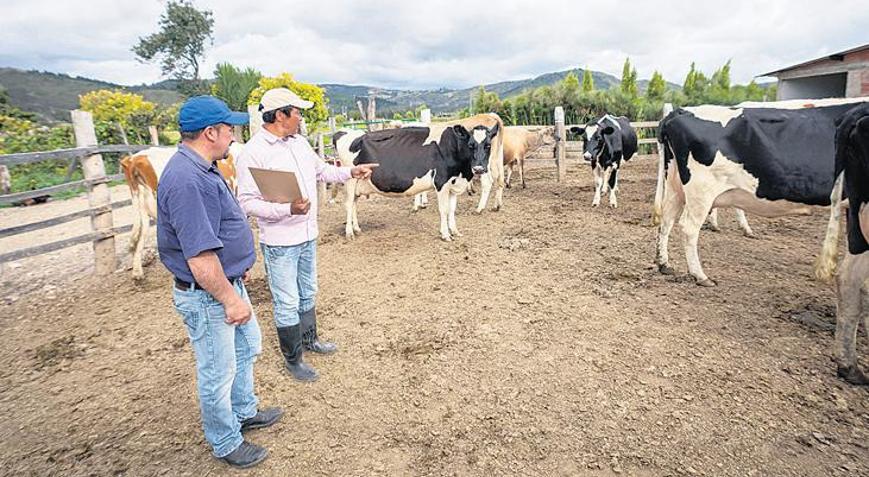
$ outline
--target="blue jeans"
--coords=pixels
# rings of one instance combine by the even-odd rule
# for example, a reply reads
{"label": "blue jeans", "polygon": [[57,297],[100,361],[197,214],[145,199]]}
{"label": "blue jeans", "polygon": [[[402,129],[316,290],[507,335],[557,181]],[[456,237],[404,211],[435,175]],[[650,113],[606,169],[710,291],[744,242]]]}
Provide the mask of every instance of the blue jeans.
{"label": "blue jeans", "polygon": [[[173,287],[175,308],[184,321],[195,356],[197,369],[197,383],[202,423],[206,439],[212,447],[215,457],[223,457],[235,450],[243,441],[240,429],[240,421],[256,415],[258,399],[254,391],[254,381],[253,365],[262,348],[260,328],[254,315],[245,325],[230,325],[225,322],[226,315],[223,305],[204,290],[179,290]],[[239,295],[249,303],[249,297],[243,284],[239,279],[234,286]]]}
{"label": "blue jeans", "polygon": [[264,259],[264,263],[273,300],[275,324],[279,327],[293,326],[299,324],[299,314],[315,307],[317,288],[316,261],[316,240],[311,240],[298,245],[290,246],[271,246],[261,243]]}

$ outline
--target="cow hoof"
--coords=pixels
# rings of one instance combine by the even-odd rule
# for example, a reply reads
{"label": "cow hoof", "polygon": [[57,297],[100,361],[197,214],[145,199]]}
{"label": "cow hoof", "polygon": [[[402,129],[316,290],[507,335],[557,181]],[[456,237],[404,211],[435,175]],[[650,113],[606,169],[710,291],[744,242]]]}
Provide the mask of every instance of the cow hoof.
{"label": "cow hoof", "polygon": [[616,204],[610,204],[610,208],[616,209],[617,207],[618,209],[618,205]]}
{"label": "cow hoof", "polygon": [[510,183],[506,183],[505,186],[505,188],[510,189],[511,187]]}
{"label": "cow hoof", "polygon": [[464,235],[456,230],[452,230],[454,231],[451,231],[451,236],[456,237],[461,237]]}
{"label": "cow hoof", "polygon": [[717,283],[712,280],[708,278],[705,278],[707,279],[697,281],[697,285],[703,287],[713,287],[717,286]]}
{"label": "cow hoof", "polygon": [[501,210],[501,206],[497,206],[493,208],[492,207],[492,212],[499,212]]}
{"label": "cow hoof", "polygon": [[441,236],[442,240],[446,242],[450,242],[452,241],[452,237],[450,236]]}
{"label": "cow hoof", "polygon": [[598,207],[600,205],[597,203],[592,203],[591,207],[592,205],[593,209],[594,207]]}
{"label": "cow hoof", "polygon": [[703,227],[713,232],[719,232],[722,230],[717,226],[708,224]]}
{"label": "cow hoof", "polygon": [[837,370],[837,376],[849,383],[855,385],[864,386],[869,385],[869,378],[856,366],[839,366]]}
{"label": "cow hoof", "polygon": [[675,275],[675,269],[666,264],[659,264],[658,266],[658,270],[660,274],[667,275]]}
{"label": "cow hoof", "polygon": [[743,233],[744,237],[751,239],[758,239],[759,237],[755,234],[753,232],[749,233],[750,232],[745,232]]}
{"label": "cow hoof", "polygon": [[132,278],[133,278],[134,283],[139,284],[141,284],[145,282],[145,280],[144,275],[136,275],[134,274]]}
{"label": "cow hoof", "polygon": [[484,209],[477,209],[473,212],[477,215],[481,215],[483,210]]}

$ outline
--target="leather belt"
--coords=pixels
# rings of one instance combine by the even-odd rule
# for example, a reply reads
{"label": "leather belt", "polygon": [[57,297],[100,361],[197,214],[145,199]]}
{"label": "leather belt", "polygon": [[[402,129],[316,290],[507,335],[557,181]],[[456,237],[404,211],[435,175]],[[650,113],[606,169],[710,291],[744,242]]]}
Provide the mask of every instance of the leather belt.
{"label": "leather belt", "polygon": [[[201,285],[196,282],[189,282],[182,280],[178,278],[174,278],[175,287],[183,291],[187,291],[191,290],[191,286],[193,287],[192,290],[205,290]],[[235,284],[241,277],[237,277],[235,278],[226,278],[231,284]]]}

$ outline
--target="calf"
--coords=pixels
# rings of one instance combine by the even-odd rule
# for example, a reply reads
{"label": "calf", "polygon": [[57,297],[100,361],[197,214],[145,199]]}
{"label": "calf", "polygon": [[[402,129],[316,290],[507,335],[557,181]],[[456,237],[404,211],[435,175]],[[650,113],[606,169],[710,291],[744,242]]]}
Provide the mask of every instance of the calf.
{"label": "calf", "polygon": [[638,145],[637,134],[626,117],[614,117],[608,114],[593,124],[583,127],[574,126],[570,128],[570,132],[582,135],[584,159],[591,162],[591,166],[594,174],[595,190],[592,206],[599,206],[602,192],[606,191],[606,183],[609,189],[609,205],[614,208],[618,207],[616,194],[618,187],[618,171],[622,161],[627,161],[636,153]]}
{"label": "calf", "polygon": [[343,164],[380,163],[369,179],[361,180],[352,179],[345,183],[345,204],[347,215],[344,234],[351,239],[360,231],[356,208],[356,197],[373,193],[396,197],[410,197],[429,190],[436,190],[441,218],[440,227],[441,239],[448,241],[459,235],[455,220],[458,193],[464,192],[469,181],[475,176],[485,175],[492,170],[492,164],[502,164],[503,145],[502,122],[496,114],[484,114],[451,123],[380,131],[364,134],[351,132],[337,140],[337,152]]}
{"label": "calf", "polygon": [[836,278],[838,300],[835,339],[835,355],[838,367],[837,374],[846,381],[858,385],[869,385],[869,380],[857,363],[856,342],[858,323],[862,319],[869,330],[869,104],[863,104],[848,111],[838,124],[835,137],[835,172],[836,182],[831,198],[834,205],[831,209],[831,217],[815,274],[825,281],[832,277],[838,252],[840,213],[846,209],[846,229],[847,247]]}
{"label": "calf", "polygon": [[[130,190],[134,214],[129,246],[129,250],[133,253],[132,260],[132,275],[135,280],[141,280],[144,276],[142,265],[142,258],[145,242],[148,237],[151,219],[156,220],[157,215],[156,202],[156,193],[160,177],[167,163],[178,149],[174,147],[151,147],[124,158],[119,162]],[[242,144],[232,143],[227,159],[217,162],[217,166],[233,193],[237,191],[236,173],[233,156],[241,152]]]}

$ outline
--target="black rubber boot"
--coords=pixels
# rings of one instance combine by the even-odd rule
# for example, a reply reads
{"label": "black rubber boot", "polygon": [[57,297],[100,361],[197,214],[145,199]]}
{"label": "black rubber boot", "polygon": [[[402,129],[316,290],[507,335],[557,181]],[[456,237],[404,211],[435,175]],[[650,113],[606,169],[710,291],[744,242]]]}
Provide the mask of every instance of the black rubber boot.
{"label": "black rubber boot", "polygon": [[319,376],[317,372],[309,365],[303,361],[303,350],[300,325],[295,325],[286,327],[277,327],[277,331],[281,350],[285,360],[285,364],[287,369],[296,380],[307,382],[311,382],[317,380]]}
{"label": "black rubber boot", "polygon": [[304,312],[300,313],[300,322],[302,329],[303,342],[306,350],[321,354],[332,354],[337,352],[338,348],[336,344],[329,342],[320,341],[318,337],[316,319],[316,307]]}

